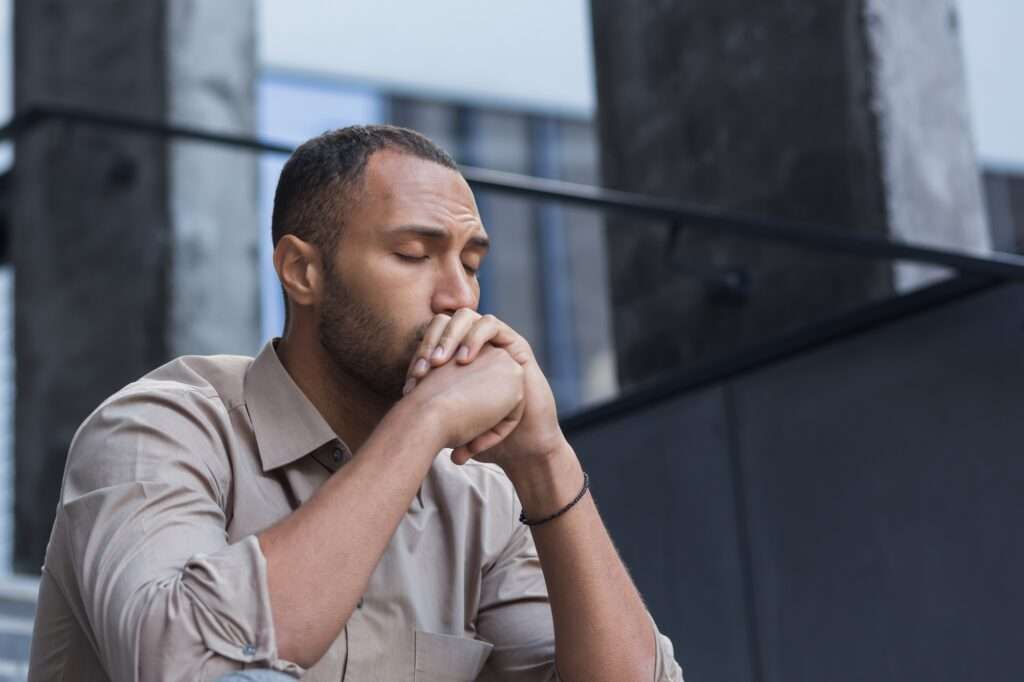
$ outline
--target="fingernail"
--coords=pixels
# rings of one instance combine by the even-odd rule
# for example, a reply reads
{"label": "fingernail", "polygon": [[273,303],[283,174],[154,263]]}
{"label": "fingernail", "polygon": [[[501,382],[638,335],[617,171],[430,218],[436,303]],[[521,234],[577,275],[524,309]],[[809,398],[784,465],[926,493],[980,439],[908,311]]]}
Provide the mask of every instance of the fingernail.
{"label": "fingernail", "polygon": [[463,361],[467,359],[469,355],[469,347],[462,345],[459,349],[457,353],[458,359]]}
{"label": "fingernail", "polygon": [[413,372],[418,375],[424,373],[428,368],[428,363],[426,359],[421,358],[415,363],[414,367]]}
{"label": "fingernail", "polygon": [[433,358],[438,359],[442,358],[445,353],[443,345],[438,345],[435,349],[432,355]]}
{"label": "fingernail", "polygon": [[409,394],[407,393],[412,390],[416,383],[416,378],[409,378],[405,384],[403,388],[403,395]]}

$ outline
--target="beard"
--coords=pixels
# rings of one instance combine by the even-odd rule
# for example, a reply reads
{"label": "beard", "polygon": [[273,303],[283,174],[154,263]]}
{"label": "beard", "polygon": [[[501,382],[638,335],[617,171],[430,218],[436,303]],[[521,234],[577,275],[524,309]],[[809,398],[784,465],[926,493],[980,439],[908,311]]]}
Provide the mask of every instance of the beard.
{"label": "beard", "polygon": [[324,272],[324,296],[319,323],[320,344],[324,347],[338,374],[358,380],[374,393],[394,403],[402,398],[408,365],[425,332],[428,323],[424,323],[403,342],[399,339],[394,322],[381,316],[350,292],[335,271]]}

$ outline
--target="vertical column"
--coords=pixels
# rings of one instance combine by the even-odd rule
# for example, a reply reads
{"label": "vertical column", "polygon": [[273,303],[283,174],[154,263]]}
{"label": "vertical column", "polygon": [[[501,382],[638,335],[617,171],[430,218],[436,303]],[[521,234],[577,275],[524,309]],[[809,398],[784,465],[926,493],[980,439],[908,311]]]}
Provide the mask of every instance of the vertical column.
{"label": "vertical column", "polygon": [[[39,571],[52,522],[67,448],[78,425],[105,396],[167,359],[167,317],[171,244],[166,195],[166,145],[159,139],[64,123],[48,123],[20,137],[16,146],[12,214],[15,296],[16,403],[15,408],[15,569],[33,573]],[[43,2],[15,0],[15,111],[41,103],[56,103],[162,119],[166,101],[163,4],[115,0],[87,4],[64,0]]]}
{"label": "vertical column", "polygon": [[[906,7],[869,0],[826,0],[802,3],[593,1],[592,6],[604,180],[607,186],[779,218],[832,225],[859,233],[983,249],[989,242],[970,143],[956,23],[947,0],[915,0]],[[930,274],[873,262],[716,237],[683,229],[677,251],[697,268],[742,267],[750,274],[751,295],[744,305],[723,307],[669,265],[663,254],[669,229],[631,229],[628,221],[609,222],[609,261],[619,378],[626,385],[652,377],[665,368],[691,365],[920,283]]]}
{"label": "vertical column", "polygon": [[[15,569],[33,573],[39,570],[50,529],[67,449],[78,425],[105,397],[180,352],[245,352],[254,349],[258,330],[255,231],[255,159],[168,142],[155,137],[62,122],[49,122],[20,137],[17,143],[11,213],[15,283],[16,404],[15,409]],[[22,112],[36,104],[55,104],[238,131],[252,126],[252,10],[244,3],[140,3],[129,0],[104,0],[86,4],[63,0],[15,0],[15,109]]]}

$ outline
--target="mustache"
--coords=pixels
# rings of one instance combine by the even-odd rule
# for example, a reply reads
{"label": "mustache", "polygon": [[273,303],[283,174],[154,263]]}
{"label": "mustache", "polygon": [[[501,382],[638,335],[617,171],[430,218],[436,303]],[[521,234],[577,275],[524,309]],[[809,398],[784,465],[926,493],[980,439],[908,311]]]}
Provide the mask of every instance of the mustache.
{"label": "mustache", "polygon": [[422,341],[430,324],[430,320],[428,320],[419,325],[416,330],[414,334],[414,341],[416,345],[419,345]]}
{"label": "mustache", "polygon": [[410,339],[405,355],[406,360],[410,361],[422,342],[425,336],[431,320],[427,320],[418,326],[414,331]]}

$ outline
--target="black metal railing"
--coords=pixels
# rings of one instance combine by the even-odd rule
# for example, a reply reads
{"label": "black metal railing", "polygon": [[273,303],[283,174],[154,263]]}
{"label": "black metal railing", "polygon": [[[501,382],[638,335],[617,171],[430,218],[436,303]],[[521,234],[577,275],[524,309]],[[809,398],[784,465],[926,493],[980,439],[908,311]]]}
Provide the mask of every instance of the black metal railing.
{"label": "black metal railing", "polygon": [[[624,212],[637,216],[664,220],[672,224],[686,224],[688,229],[710,231],[723,235],[791,245],[870,258],[893,260],[953,268],[960,273],[993,277],[1003,280],[1024,280],[1024,257],[1013,254],[998,253],[978,254],[950,247],[936,247],[854,233],[831,226],[780,220],[736,212],[696,206],[675,200],[543,178],[473,167],[460,166],[462,173],[472,187],[607,211]],[[0,140],[15,138],[27,131],[47,122],[55,121],[115,129],[119,131],[210,143],[223,146],[269,153],[290,154],[295,146],[286,143],[147,120],[132,116],[61,106],[41,106],[28,109],[0,129]]]}
{"label": "black metal railing", "polygon": [[[656,381],[626,389],[610,402],[586,407],[562,420],[568,426],[581,425],[673,393],[704,385],[840,336],[1004,282],[1024,281],[1024,257],[1006,253],[979,254],[951,247],[936,247],[856,233],[833,226],[796,222],[698,206],[670,199],[474,167],[460,166],[463,175],[474,189],[506,193],[535,200],[548,201],[657,220],[673,227],[685,225],[687,230],[704,231],[717,235],[800,247],[864,258],[907,262],[953,269],[955,278],[906,294],[900,294],[831,319],[811,323],[797,332],[760,341],[755,347],[741,349],[728,357],[669,372]],[[207,143],[241,150],[288,155],[295,149],[291,144],[149,120],[127,115],[63,106],[37,106],[21,112],[0,129],[0,141],[14,139],[45,124],[56,122],[110,129],[120,132]]]}

